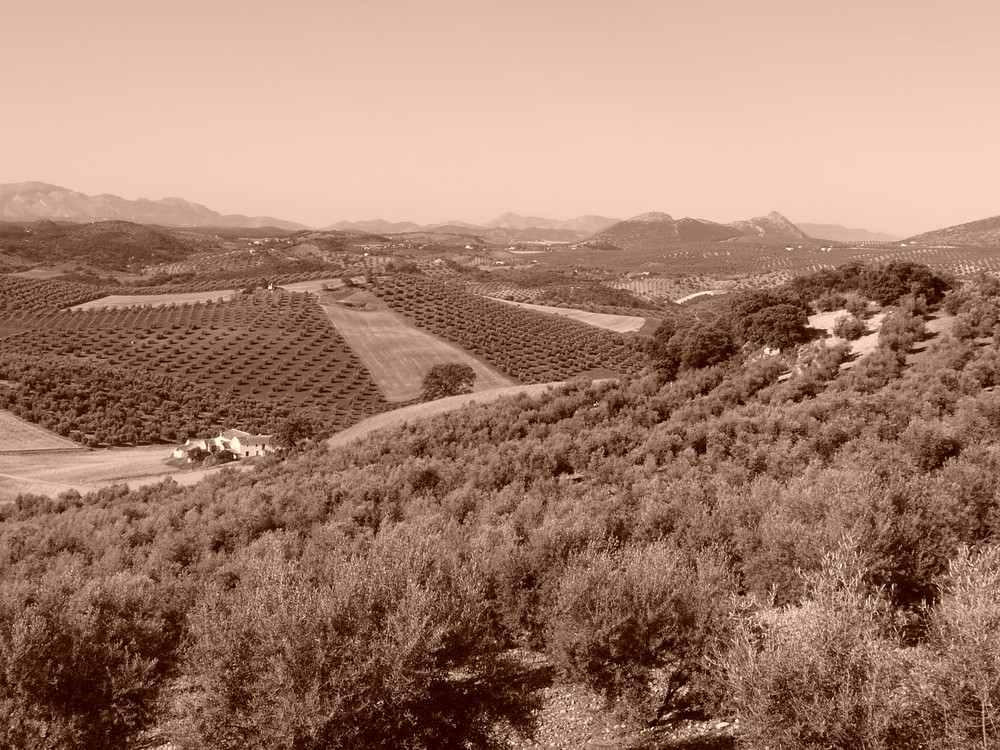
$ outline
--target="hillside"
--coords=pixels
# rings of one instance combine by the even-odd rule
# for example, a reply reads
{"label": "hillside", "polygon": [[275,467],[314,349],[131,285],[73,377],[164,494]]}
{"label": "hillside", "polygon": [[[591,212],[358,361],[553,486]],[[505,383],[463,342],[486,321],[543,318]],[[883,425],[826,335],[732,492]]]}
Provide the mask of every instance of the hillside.
{"label": "hillside", "polygon": [[[907,351],[926,335],[923,303],[907,296],[919,280],[929,292],[945,281],[914,265],[887,264],[819,273],[773,295],[749,294],[710,318],[688,319],[683,347],[764,313],[857,293],[880,298],[884,312],[877,347],[844,372],[845,346],[814,341],[798,352],[733,358],[598,382],[586,380],[389,425],[347,443],[335,441],[186,487],[170,481],[132,491],[117,485],[90,494],[24,495],[0,509],[0,636],[14,646],[0,652],[9,706],[0,730],[21,733],[11,747],[240,747],[587,748],[591,750],[727,748],[994,747],[999,731],[979,718],[976,687],[995,675],[1000,628],[1000,468],[999,353],[991,335],[1000,317],[1000,283],[985,278],[946,293],[942,305],[956,317],[951,334],[938,334],[917,363],[907,364]],[[690,716],[701,716],[713,737],[683,737]],[[80,396],[79,380],[65,382],[56,400],[70,404]],[[416,279],[398,279],[400,297],[420,286]]]}
{"label": "hillside", "polygon": [[142,199],[132,200],[109,194],[92,196],[65,188],[41,182],[0,184],[0,220],[22,222],[43,219],[78,222],[117,220],[146,224],[158,224],[168,226],[224,226],[251,227],[272,226],[285,229],[305,229],[303,225],[270,217],[248,217],[241,215],[223,215],[204,206],[174,196],[157,200]]}
{"label": "hillside", "polygon": [[906,243],[920,246],[947,245],[975,247],[1000,247],[1000,215],[988,218],[970,222],[925,233],[909,238]]}
{"label": "hillside", "polygon": [[742,236],[742,232],[732,227],[708,221],[689,218],[675,220],[669,214],[657,212],[648,212],[618,223],[596,234],[585,243],[587,246],[615,248],[628,251],[646,251],[687,242],[707,242],[734,239]]}
{"label": "hillside", "polygon": [[68,261],[87,263],[102,269],[121,271],[156,263],[165,263],[180,260],[196,252],[196,246],[181,240],[166,231],[123,220],[96,221],[92,223],[61,225],[45,219],[12,232],[5,232],[0,239],[0,252],[20,257],[36,264],[47,265]]}
{"label": "hillside", "polygon": [[799,242],[811,239],[809,235],[782,215],[776,212],[772,212],[765,216],[751,219],[732,222],[727,225],[738,230],[743,236],[753,240],[784,242]]}

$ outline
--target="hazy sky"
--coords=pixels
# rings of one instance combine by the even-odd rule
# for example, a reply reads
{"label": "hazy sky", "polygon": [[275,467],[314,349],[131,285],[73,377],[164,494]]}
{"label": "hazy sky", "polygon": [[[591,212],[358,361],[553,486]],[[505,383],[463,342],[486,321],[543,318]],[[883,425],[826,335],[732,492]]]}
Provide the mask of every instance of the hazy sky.
{"label": "hazy sky", "polygon": [[777,210],[795,221],[836,223],[905,235],[1000,214],[1000,4],[992,0],[647,0],[31,0],[2,0],[0,183],[41,180],[91,194],[114,193],[128,198],[180,196],[225,213],[266,214],[321,227],[342,219],[485,222],[506,211],[560,218],[592,213],[623,218],[651,210],[727,222]]}

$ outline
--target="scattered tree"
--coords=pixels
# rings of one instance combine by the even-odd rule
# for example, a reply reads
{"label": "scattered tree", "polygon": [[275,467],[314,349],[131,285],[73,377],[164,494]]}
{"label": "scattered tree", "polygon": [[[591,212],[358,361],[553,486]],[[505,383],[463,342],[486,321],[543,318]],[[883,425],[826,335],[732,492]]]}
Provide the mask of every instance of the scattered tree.
{"label": "scattered tree", "polygon": [[471,366],[458,363],[446,363],[432,366],[423,379],[422,392],[423,401],[428,401],[471,392],[477,375]]}

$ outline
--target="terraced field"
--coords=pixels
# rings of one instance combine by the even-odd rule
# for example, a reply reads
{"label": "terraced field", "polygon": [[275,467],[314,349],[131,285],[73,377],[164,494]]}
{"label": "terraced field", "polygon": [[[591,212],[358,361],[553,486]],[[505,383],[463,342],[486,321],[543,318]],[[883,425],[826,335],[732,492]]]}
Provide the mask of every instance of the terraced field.
{"label": "terraced field", "polygon": [[516,381],[495,370],[456,346],[412,326],[395,313],[387,311],[356,311],[337,304],[323,304],[323,308],[340,333],[372,374],[388,401],[395,402],[408,401],[420,397],[423,378],[433,365],[454,362],[471,366],[476,373],[475,392],[514,385]]}

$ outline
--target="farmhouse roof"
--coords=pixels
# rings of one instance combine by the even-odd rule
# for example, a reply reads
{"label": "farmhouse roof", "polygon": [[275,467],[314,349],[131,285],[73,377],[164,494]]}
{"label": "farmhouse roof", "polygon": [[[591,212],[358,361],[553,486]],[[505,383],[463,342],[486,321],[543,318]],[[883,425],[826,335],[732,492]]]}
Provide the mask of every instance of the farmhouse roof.
{"label": "farmhouse roof", "polygon": [[219,437],[230,440],[239,437],[242,439],[252,436],[250,433],[237,429],[229,429],[221,432]]}
{"label": "farmhouse roof", "polygon": [[267,445],[271,443],[272,439],[271,435],[249,435],[246,437],[240,437],[241,444],[246,445]]}

